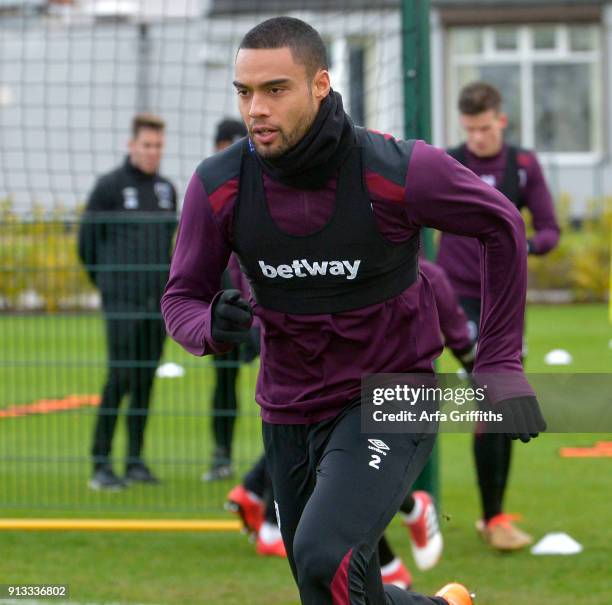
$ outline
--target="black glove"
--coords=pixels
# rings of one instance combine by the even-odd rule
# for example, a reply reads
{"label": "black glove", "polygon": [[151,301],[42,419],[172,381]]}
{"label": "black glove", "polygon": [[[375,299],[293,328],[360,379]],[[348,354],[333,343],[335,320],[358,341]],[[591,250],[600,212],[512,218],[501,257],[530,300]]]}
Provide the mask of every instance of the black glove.
{"label": "black glove", "polygon": [[536,397],[532,396],[523,396],[501,401],[492,407],[503,414],[503,425],[512,439],[519,439],[524,443],[529,442],[531,438],[537,437],[540,432],[544,432],[547,427],[546,423],[543,417]]}
{"label": "black glove", "polygon": [[452,350],[453,355],[454,355],[468,374],[472,373],[476,356],[476,344],[473,344],[468,347],[458,350]]}
{"label": "black glove", "polygon": [[246,341],[249,337],[249,332],[253,318],[252,310],[248,301],[241,297],[240,291],[234,289],[224,290],[215,302],[212,312],[212,326],[211,331],[212,337],[216,342],[223,343],[240,343]]}

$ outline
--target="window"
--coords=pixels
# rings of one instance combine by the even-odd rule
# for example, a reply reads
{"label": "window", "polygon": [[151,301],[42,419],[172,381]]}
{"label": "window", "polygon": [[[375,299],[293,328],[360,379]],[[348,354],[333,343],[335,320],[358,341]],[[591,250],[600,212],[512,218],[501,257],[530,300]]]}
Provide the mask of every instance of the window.
{"label": "window", "polygon": [[364,93],[365,79],[365,49],[363,45],[354,42],[349,45],[349,95],[351,116],[355,124],[360,125],[365,125],[365,105],[364,101],[365,97]]}
{"label": "window", "polygon": [[367,106],[368,100],[366,92],[366,87],[368,80],[367,66],[372,54],[372,42],[369,38],[353,37],[339,37],[332,40],[325,40],[330,67],[330,71],[334,89],[342,94],[345,108],[353,120],[355,124],[365,126],[367,121]]}
{"label": "window", "polygon": [[498,51],[513,51],[518,49],[518,29],[511,27],[499,27],[494,29],[495,43],[495,49]]}
{"label": "window", "polygon": [[487,80],[499,88],[504,98],[504,109],[509,116],[508,141],[543,152],[573,154],[593,154],[601,151],[602,96],[601,83],[602,76],[600,31],[598,25],[573,25],[551,24],[532,26],[509,26],[474,28],[460,27],[449,30],[449,91],[452,102],[448,104],[448,141],[455,144],[462,138],[456,113],[456,100],[462,86],[474,80]]}
{"label": "window", "polygon": [[554,50],[556,47],[557,41],[556,43],[557,28],[554,26],[547,25],[545,26],[537,26],[532,28],[533,44],[533,48],[536,50]]}

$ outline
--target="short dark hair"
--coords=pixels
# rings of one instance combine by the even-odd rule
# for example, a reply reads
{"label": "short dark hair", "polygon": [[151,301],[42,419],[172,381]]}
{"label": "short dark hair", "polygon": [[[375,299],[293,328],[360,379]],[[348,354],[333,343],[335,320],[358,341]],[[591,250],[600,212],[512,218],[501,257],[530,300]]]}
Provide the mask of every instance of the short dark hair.
{"label": "short dark hair", "polygon": [[493,110],[497,112],[501,110],[502,102],[502,96],[498,89],[486,82],[472,82],[464,87],[461,91],[458,103],[458,108],[461,114],[468,115],[476,115],[486,111]]}
{"label": "short dark hair", "polygon": [[233,119],[225,118],[217,125],[217,129],[215,137],[215,144],[219,144],[220,142],[227,141],[231,143],[246,136],[247,130],[243,122]]}
{"label": "short dark hair", "polygon": [[319,33],[311,26],[300,19],[289,17],[274,17],[258,24],[245,34],[238,49],[275,49],[289,47],[295,61],[305,65],[308,77],[312,78],[319,69],[328,69],[327,51],[324,43]]}
{"label": "short dark hair", "polygon": [[165,122],[159,116],[149,113],[139,113],[134,116],[132,120],[132,137],[136,138],[140,130],[146,128],[155,130],[161,133],[165,128]]}

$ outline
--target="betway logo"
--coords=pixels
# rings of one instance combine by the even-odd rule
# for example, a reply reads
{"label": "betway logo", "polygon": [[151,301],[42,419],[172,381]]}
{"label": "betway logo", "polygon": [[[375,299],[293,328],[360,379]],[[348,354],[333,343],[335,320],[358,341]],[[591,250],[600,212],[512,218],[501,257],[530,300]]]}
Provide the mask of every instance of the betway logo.
{"label": "betway logo", "polygon": [[345,275],[347,280],[352,280],[357,276],[361,260],[350,261],[346,260],[323,261],[309,263],[306,259],[294,260],[289,264],[282,264],[277,267],[266,264],[263,260],[259,260],[259,265],[263,275],[269,278],[275,278],[279,277],[289,279],[295,277],[322,276],[331,275],[336,276]]}

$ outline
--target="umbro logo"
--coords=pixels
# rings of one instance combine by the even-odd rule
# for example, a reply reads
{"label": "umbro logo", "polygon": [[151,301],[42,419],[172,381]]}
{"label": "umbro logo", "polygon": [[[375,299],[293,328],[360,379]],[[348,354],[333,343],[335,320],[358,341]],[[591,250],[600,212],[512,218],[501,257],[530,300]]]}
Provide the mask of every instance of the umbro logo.
{"label": "umbro logo", "polygon": [[391,449],[381,440],[377,439],[368,439],[369,443],[376,448],[383,450],[387,450]]}
{"label": "umbro logo", "polygon": [[371,467],[377,470],[380,470],[381,456],[386,456],[389,451],[390,451],[390,447],[386,443],[381,440],[377,439],[368,439],[369,444],[368,449],[377,452],[377,454],[371,454],[371,458],[368,464]]}
{"label": "umbro logo", "polygon": [[386,443],[381,440],[377,439],[368,439],[369,444],[368,449],[376,452],[386,457],[388,451],[390,451],[390,447]]}

